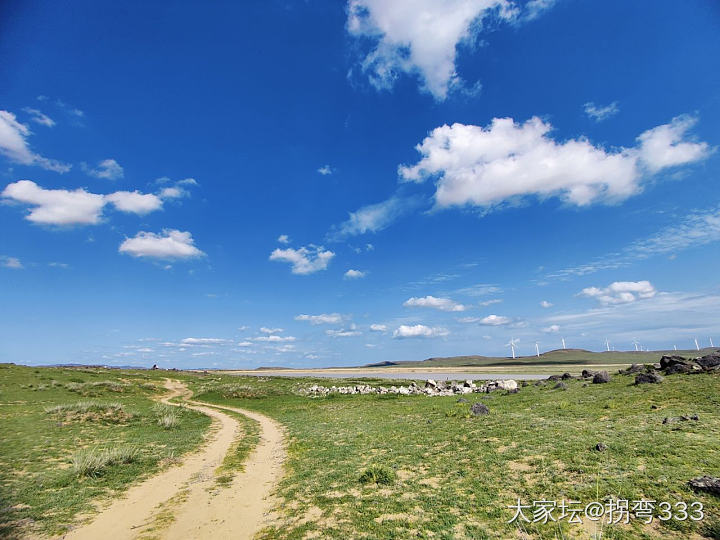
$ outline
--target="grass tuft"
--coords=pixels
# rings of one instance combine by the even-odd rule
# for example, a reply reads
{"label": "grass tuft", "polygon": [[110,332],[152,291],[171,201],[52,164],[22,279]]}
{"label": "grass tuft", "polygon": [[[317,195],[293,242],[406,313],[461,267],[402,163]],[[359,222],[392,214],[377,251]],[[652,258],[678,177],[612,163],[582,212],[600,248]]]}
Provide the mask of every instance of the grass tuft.
{"label": "grass tuft", "polygon": [[372,483],[380,485],[390,485],[394,483],[396,478],[395,472],[389,468],[382,465],[372,465],[363,471],[358,480],[361,484],[368,484]]}
{"label": "grass tuft", "polygon": [[156,420],[157,424],[165,429],[171,429],[179,426],[179,422],[178,407],[176,407],[160,403],[160,404],[155,405],[153,409],[157,418]]}
{"label": "grass tuft", "polygon": [[132,463],[136,461],[139,453],[137,447],[117,447],[110,449],[98,449],[82,450],[75,453],[72,458],[72,468],[77,477],[96,477],[102,475],[107,467],[115,465]]}

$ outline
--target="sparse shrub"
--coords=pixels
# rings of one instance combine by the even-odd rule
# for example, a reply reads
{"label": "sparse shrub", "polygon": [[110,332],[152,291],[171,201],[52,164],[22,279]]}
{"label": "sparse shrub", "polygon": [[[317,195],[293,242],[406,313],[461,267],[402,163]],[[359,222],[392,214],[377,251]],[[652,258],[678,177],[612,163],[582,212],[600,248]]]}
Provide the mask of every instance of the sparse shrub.
{"label": "sparse shrub", "polygon": [[367,484],[372,483],[380,485],[389,485],[395,483],[396,475],[394,471],[387,467],[382,465],[372,465],[363,471],[358,480],[363,484]]}
{"label": "sparse shrub", "polygon": [[108,403],[89,401],[80,401],[80,402],[69,404],[61,404],[54,406],[44,408],[47,414],[59,416],[62,415],[65,421],[79,421],[119,423],[129,420],[134,416],[130,413],[126,412],[123,405],[117,402],[112,402]]}
{"label": "sparse shrub", "polygon": [[165,404],[159,403],[154,406],[154,410],[156,417],[157,424],[165,429],[171,429],[177,427],[179,423],[178,407],[171,406]]}
{"label": "sparse shrub", "polygon": [[138,454],[138,449],[134,447],[119,447],[110,449],[98,449],[82,450],[75,453],[72,458],[72,464],[73,472],[79,477],[97,477],[104,473],[105,469],[110,466],[122,464],[127,464],[136,461]]}

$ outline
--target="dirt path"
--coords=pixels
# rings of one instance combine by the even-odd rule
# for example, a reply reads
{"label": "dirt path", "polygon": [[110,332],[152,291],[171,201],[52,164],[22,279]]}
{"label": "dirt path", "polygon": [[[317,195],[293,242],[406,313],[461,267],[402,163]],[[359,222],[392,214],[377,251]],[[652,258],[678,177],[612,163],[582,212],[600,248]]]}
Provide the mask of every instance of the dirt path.
{"label": "dirt path", "polygon": [[[214,421],[208,439],[201,449],[186,457],[180,465],[171,468],[129,489],[124,497],[113,502],[90,523],[68,533],[64,538],[74,540],[157,538],[168,539],[251,539],[257,531],[263,527],[274,504],[271,494],[273,488],[281,477],[285,451],[282,429],[278,423],[263,415],[231,407],[211,406],[187,400],[191,393],[181,382],[167,380],[166,386],[171,392],[161,400],[171,405],[169,400],[176,397],[184,397],[186,406],[210,416]],[[259,422],[261,427],[260,442],[247,459],[244,472],[237,474],[229,487],[217,487],[214,472],[231,448],[239,428],[238,421],[217,409],[225,409],[243,414]]]}

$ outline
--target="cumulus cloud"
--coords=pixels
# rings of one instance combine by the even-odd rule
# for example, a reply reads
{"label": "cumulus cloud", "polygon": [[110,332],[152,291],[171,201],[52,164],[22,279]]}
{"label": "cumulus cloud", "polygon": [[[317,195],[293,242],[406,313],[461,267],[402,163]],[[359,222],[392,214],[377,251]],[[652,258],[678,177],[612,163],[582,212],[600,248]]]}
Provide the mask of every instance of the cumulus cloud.
{"label": "cumulus cloud", "polygon": [[41,187],[28,179],[9,184],[3,191],[2,197],[17,202],[33,206],[26,217],[30,221],[37,223],[59,225],[86,224],[96,224],[101,221],[103,208],[107,204],[111,204],[119,211],[143,215],[162,208],[162,200],[154,194],[143,194],[137,191],[132,192],[121,191],[105,195],[91,193],[83,189],[70,190],[58,189],[49,190]]}
{"label": "cumulus cloud", "polygon": [[540,306],[543,308],[549,308],[553,306],[554,305],[550,302],[546,300],[544,300],[540,302]]}
{"label": "cumulus cloud", "polygon": [[53,127],[57,124],[54,120],[39,110],[31,107],[27,107],[22,110],[31,115],[31,121],[44,126],[49,127]]}
{"label": "cumulus cloud", "polygon": [[579,294],[586,297],[595,299],[603,305],[607,305],[631,303],[639,300],[648,299],[654,297],[657,293],[656,289],[650,282],[646,281],[628,282],[613,282],[608,286],[603,288],[593,287],[584,288]]}
{"label": "cumulus cloud", "polygon": [[417,197],[405,197],[396,195],[384,201],[362,207],[354,212],[350,212],[347,220],[332,229],[328,236],[329,240],[338,241],[353,236],[368,233],[374,233],[386,228],[396,220],[421,204],[421,199]]}
{"label": "cumulus cloud", "polygon": [[430,327],[420,324],[415,325],[400,325],[393,333],[393,338],[399,339],[408,338],[425,338],[446,336],[450,333],[446,329],[438,327]]}
{"label": "cumulus cloud", "polygon": [[229,342],[230,340],[219,338],[201,338],[189,337],[181,340],[181,343],[187,345],[212,345],[223,344]]}
{"label": "cumulus cloud", "polygon": [[[372,85],[380,90],[392,88],[400,73],[417,75],[421,82],[422,88],[438,100],[444,100],[451,88],[462,86],[456,70],[457,45],[463,42],[470,47],[482,29],[483,21],[489,17],[509,21],[517,17],[518,9],[508,0],[349,0],[347,30],[351,35],[373,45],[361,62],[361,70],[367,74]],[[534,12],[538,13],[542,6],[535,0]]]}
{"label": "cumulus cloud", "polygon": [[274,334],[283,332],[283,328],[275,328],[261,327],[259,332],[266,334]]}
{"label": "cumulus cloud", "polygon": [[699,161],[711,153],[707,143],[684,141],[685,134],[696,120],[682,115],[669,123],[649,130],[638,136],[638,146],[609,151],[583,138],[557,141],[550,136],[551,126],[536,116],[520,125],[510,118],[495,118],[488,127],[461,124],[445,125],[435,129],[416,148],[423,158],[413,166],[399,166],[399,175],[403,181],[422,182],[430,178],[437,178],[435,202],[439,208],[468,205],[488,208],[528,196],[559,197],[567,203],[584,206],[597,202],[617,202],[641,192],[643,180],[665,168]]}
{"label": "cumulus cloud", "polygon": [[26,217],[26,219],[35,223],[58,225],[87,224],[95,224],[100,222],[102,211],[106,201],[103,195],[90,193],[81,188],[73,191],[59,189],[51,190],[45,189],[30,180],[21,180],[7,186],[2,193],[2,197],[21,203],[33,206]]}
{"label": "cumulus cloud", "polygon": [[7,256],[2,255],[0,258],[0,267],[12,269],[22,269],[23,266],[19,258]]}
{"label": "cumulus cloud", "polygon": [[505,316],[496,315],[492,314],[482,318],[479,322],[478,320],[479,324],[489,326],[498,326],[509,325],[514,321],[510,318]]}
{"label": "cumulus cloud", "polygon": [[425,297],[412,297],[404,302],[402,306],[409,307],[427,307],[443,311],[454,312],[465,311],[467,307],[448,298],[439,298],[429,295]]}
{"label": "cumulus cloud", "polygon": [[477,303],[481,306],[489,306],[495,304],[502,303],[502,299],[491,299]]}
{"label": "cumulus cloud", "polygon": [[67,164],[54,160],[46,158],[36,153],[31,150],[27,140],[31,133],[27,125],[18,122],[14,114],[8,111],[0,110],[0,153],[13,162],[25,165],[36,165],[48,170],[60,173],[64,173],[70,170],[71,166]]}
{"label": "cumulus cloud", "polygon": [[324,176],[333,174],[334,170],[332,169],[330,165],[324,165],[317,169],[318,173]]}
{"label": "cumulus cloud", "polygon": [[83,171],[90,176],[101,179],[116,180],[124,177],[124,168],[114,159],[109,159],[101,160],[95,168],[90,167],[84,163],[80,164]]}
{"label": "cumulus cloud", "polygon": [[372,324],[370,325],[370,329],[371,331],[380,332],[384,332],[388,329],[387,325],[381,324]]}
{"label": "cumulus cloud", "polygon": [[553,324],[549,326],[542,329],[544,333],[558,333],[560,329],[560,326],[556,324]]}
{"label": "cumulus cloud", "polygon": [[584,104],[584,111],[588,117],[597,122],[600,122],[618,113],[619,109],[617,102],[613,102],[606,106],[597,106],[592,102],[588,102]]}
{"label": "cumulus cloud", "polygon": [[332,313],[330,314],[325,314],[313,315],[303,314],[297,315],[294,319],[298,321],[305,321],[309,322],[313,325],[326,324],[340,324],[344,318],[341,314],[337,313]]}
{"label": "cumulus cloud", "polygon": [[331,337],[349,337],[358,336],[363,333],[359,331],[354,329],[345,329],[337,330],[329,329],[324,332]]}
{"label": "cumulus cloud", "polygon": [[206,255],[195,246],[191,233],[172,229],[164,229],[162,233],[140,232],[133,238],[126,238],[119,247],[119,252],[134,256],[161,259],[187,259],[201,257]]}
{"label": "cumulus cloud", "polygon": [[111,203],[119,210],[124,212],[133,213],[140,215],[144,215],[162,208],[163,203],[161,198],[153,194],[143,194],[137,191],[132,192],[124,191],[119,191],[105,196],[105,200]]}
{"label": "cumulus cloud", "polygon": [[290,241],[289,235],[283,234],[277,238],[277,242],[283,244],[288,244]]}
{"label": "cumulus cloud", "polygon": [[347,279],[357,279],[362,278],[366,276],[366,272],[354,269],[349,269],[349,270],[345,272],[344,277]]}
{"label": "cumulus cloud", "polygon": [[297,340],[294,336],[281,336],[272,334],[253,338],[251,338],[252,341],[261,342],[279,343],[284,342],[293,342]]}
{"label": "cumulus cloud", "polygon": [[270,255],[269,260],[273,261],[286,262],[291,264],[291,272],[294,274],[305,275],[326,269],[330,261],[334,257],[335,253],[329,250],[325,250],[322,246],[317,246],[312,245],[298,249],[288,248],[284,249],[276,248]]}

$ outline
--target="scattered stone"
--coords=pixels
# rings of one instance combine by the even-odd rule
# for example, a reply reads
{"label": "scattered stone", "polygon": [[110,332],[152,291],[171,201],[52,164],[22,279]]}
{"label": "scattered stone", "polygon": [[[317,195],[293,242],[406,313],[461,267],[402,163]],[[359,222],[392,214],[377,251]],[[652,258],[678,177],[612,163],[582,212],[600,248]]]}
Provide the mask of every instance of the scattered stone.
{"label": "scattered stone", "polygon": [[584,387],[582,388],[588,387],[588,383],[583,383],[582,387]]}
{"label": "scattered stone", "polygon": [[519,392],[519,388],[515,388],[506,391],[506,394],[515,394]]}
{"label": "scattered stone", "polygon": [[562,376],[560,375],[550,375],[547,380],[550,381],[558,381],[562,379]]}
{"label": "scattered stone", "polygon": [[450,396],[459,394],[482,393],[488,393],[495,390],[505,390],[509,393],[517,393],[519,384],[513,380],[502,380],[490,381],[479,386],[472,381],[468,380],[461,385],[453,381],[437,382],[429,378],[422,389],[414,381],[408,386],[394,386],[386,387],[382,386],[374,387],[369,385],[337,386],[326,387],[315,384],[306,389],[300,389],[300,393],[313,396],[326,396],[330,394],[359,394],[363,395],[376,394],[381,394],[443,396]]}
{"label": "scattered stone", "polygon": [[708,371],[715,370],[720,370],[720,353],[712,353],[714,354],[707,355],[700,358],[696,359],[696,363],[704,370]]}
{"label": "scattered stone", "polygon": [[581,373],[581,377],[584,378],[593,378],[596,372],[592,371],[593,370],[584,369]]}
{"label": "scattered stone", "polygon": [[683,421],[699,421],[699,416],[696,414],[692,415],[682,415],[678,417],[668,417],[664,418],[662,424],[670,424]]}
{"label": "scattered stone", "polygon": [[521,387],[526,387],[528,386],[528,382],[524,380],[520,383]]}
{"label": "scattered stone", "polygon": [[655,373],[641,373],[635,376],[635,385],[646,384],[658,384],[663,381],[663,377]]}
{"label": "scattered stone", "polygon": [[455,402],[460,403],[468,403],[468,400],[464,398],[460,398]]}
{"label": "scattered stone", "polygon": [[474,403],[471,407],[471,412],[474,416],[485,415],[489,414],[489,408],[484,404],[480,402],[476,402],[478,403]]}
{"label": "scattered stone", "polygon": [[534,383],[535,386],[545,386],[545,381],[541,380],[539,380]]}
{"label": "scattered stone", "polygon": [[595,373],[592,380],[593,384],[601,384],[610,382],[610,376],[608,372],[606,371],[601,371]]}
{"label": "scattered stone", "polygon": [[634,363],[628,368],[624,370],[620,370],[619,369],[618,374],[628,374],[626,375],[640,373],[647,370],[645,368],[643,365]]}
{"label": "scattered stone", "polygon": [[690,480],[688,483],[690,487],[696,490],[709,492],[715,495],[720,496],[720,478],[707,476],[702,476]]}
{"label": "scattered stone", "polygon": [[658,408],[658,406],[656,405],[651,405],[651,409],[653,410],[657,410]]}
{"label": "scattered stone", "polygon": [[566,372],[562,374],[561,379],[564,380],[572,379],[574,378],[570,373]]}
{"label": "scattered stone", "polygon": [[562,382],[559,382],[554,385],[553,389],[563,390],[567,390],[567,386],[566,384]]}
{"label": "scattered stone", "polygon": [[603,452],[607,450],[608,446],[601,442],[599,443],[597,443],[595,447],[595,450],[599,452]]}

